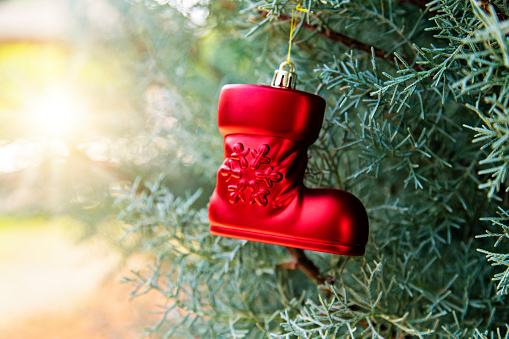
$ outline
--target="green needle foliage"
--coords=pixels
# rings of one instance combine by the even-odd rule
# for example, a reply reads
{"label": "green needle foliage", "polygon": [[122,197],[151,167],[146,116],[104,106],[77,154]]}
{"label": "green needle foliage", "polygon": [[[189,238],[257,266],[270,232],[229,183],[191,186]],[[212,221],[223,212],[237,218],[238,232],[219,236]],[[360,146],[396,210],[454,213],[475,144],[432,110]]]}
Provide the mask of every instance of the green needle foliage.
{"label": "green needle foliage", "polygon": [[[185,181],[174,180],[160,164],[161,177],[146,181],[137,179],[133,185],[117,192],[121,220],[131,225],[127,237],[139,241],[140,249],[154,254],[155,265],[124,278],[135,286],[133,297],[154,291],[161,294],[160,321],[148,330],[166,337],[241,338],[403,338],[417,337],[458,338],[509,338],[507,296],[509,289],[509,220],[507,171],[509,164],[509,13],[505,1],[457,0],[303,0],[299,2],[278,0],[231,2],[160,3],[148,0],[144,2],[114,2],[147,58],[143,93],[162,92],[150,100],[150,105],[157,104],[159,114],[179,122],[167,128],[160,124],[153,133],[173,140],[177,155],[167,163],[179,162],[187,174]],[[347,190],[358,196],[367,207],[370,223],[370,238],[364,258],[351,258],[316,252],[305,252],[320,272],[314,281],[295,268],[295,258],[278,246],[212,236],[208,231],[207,204],[222,157],[221,137],[216,128],[216,109],[219,87],[226,83],[268,83],[272,71],[286,58],[291,12],[297,13],[298,22],[293,37],[292,59],[299,72],[299,89],[323,95],[328,104],[320,139],[311,147],[306,182],[309,187],[333,187]],[[191,190],[201,187],[195,194],[177,196],[173,191],[182,191],[182,184]]]}

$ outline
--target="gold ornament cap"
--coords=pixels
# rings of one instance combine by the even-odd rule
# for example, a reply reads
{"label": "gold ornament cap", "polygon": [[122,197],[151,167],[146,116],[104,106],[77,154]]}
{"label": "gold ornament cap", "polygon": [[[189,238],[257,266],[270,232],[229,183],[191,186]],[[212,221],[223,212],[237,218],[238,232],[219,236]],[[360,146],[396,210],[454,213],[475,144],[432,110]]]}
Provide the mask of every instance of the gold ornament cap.
{"label": "gold ornament cap", "polygon": [[[272,81],[271,85],[272,87],[287,88],[294,89],[297,81],[297,75],[293,63],[286,61],[281,63],[278,70],[275,71]],[[287,66],[290,70],[284,70]]]}

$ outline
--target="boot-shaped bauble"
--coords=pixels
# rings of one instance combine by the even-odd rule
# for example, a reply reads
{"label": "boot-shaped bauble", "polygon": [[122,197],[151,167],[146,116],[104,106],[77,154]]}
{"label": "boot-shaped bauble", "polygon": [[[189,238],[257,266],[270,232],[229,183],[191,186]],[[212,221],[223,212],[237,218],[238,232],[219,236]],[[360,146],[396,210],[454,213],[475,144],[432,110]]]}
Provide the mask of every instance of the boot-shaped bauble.
{"label": "boot-shaped bauble", "polygon": [[219,98],[218,119],[219,130],[224,137],[225,159],[217,174],[217,185],[210,201],[209,210],[210,229],[213,234],[223,236],[311,250],[356,256],[363,255],[369,234],[367,214],[361,202],[350,193],[337,189],[309,189],[302,183],[307,163],[307,148],[317,139],[323,120],[325,101],[319,96],[296,90],[253,85],[228,85],[223,87]]}

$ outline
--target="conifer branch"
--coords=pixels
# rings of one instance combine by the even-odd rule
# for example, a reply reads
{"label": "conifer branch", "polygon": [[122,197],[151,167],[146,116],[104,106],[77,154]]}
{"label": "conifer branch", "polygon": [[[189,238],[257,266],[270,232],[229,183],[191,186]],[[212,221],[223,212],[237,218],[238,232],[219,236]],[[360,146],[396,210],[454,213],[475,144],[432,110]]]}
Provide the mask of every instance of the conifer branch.
{"label": "conifer branch", "polygon": [[403,0],[400,2],[405,3],[409,3],[423,10],[427,9],[426,8],[426,4],[430,1],[426,0]]}
{"label": "conifer branch", "polygon": [[[323,36],[329,39],[340,43],[351,49],[359,50],[370,54],[373,53],[378,58],[386,60],[391,62],[395,62],[396,56],[394,52],[389,52],[385,50],[365,43],[338,32],[334,31],[323,25],[313,25],[306,22],[303,22],[301,27],[312,32]],[[412,65],[412,68],[417,71],[422,71],[421,65],[416,64],[410,59],[404,56],[399,55],[408,65]],[[284,14],[280,14],[277,19],[279,21],[287,21],[291,20],[291,16]],[[260,14],[268,15],[268,11],[260,10]]]}

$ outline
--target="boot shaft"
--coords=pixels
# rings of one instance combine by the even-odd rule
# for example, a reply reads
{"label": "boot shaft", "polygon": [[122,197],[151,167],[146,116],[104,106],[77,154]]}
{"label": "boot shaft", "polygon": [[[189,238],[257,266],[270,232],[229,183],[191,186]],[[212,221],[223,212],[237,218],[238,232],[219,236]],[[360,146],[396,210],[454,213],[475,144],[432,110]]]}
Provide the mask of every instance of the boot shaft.
{"label": "boot shaft", "polygon": [[[319,96],[295,90],[253,85],[227,85],[222,88],[219,100],[218,117],[219,130],[224,135],[225,159],[218,173],[217,193],[232,204],[239,205],[245,204],[260,207],[278,208],[287,204],[303,186],[302,182],[307,163],[307,147],[317,139],[323,120],[325,101]],[[253,209],[245,205],[248,210]]]}

